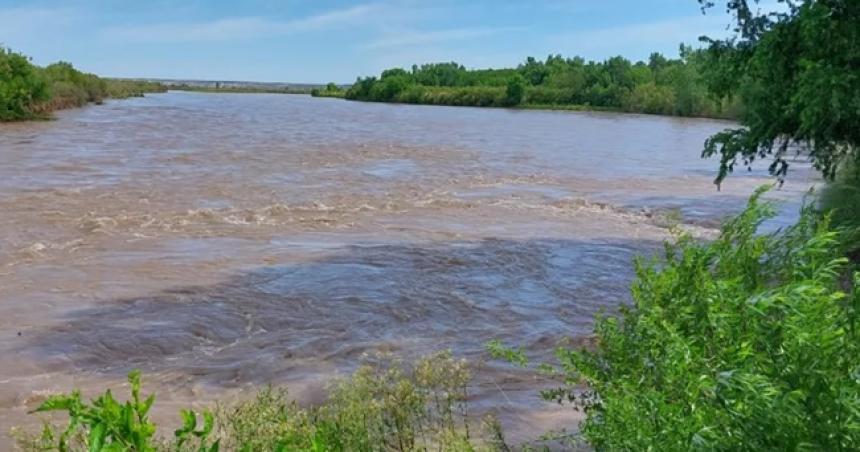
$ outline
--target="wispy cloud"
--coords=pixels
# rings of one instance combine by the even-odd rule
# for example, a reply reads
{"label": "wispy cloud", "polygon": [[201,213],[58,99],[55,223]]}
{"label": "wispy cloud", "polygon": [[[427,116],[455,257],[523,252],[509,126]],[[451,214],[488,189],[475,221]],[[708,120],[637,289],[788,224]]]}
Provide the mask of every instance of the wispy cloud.
{"label": "wispy cloud", "polygon": [[397,47],[415,46],[433,44],[444,42],[460,41],[485,37],[502,33],[520,31],[524,29],[521,27],[497,27],[493,28],[485,27],[477,28],[463,28],[425,31],[417,31],[394,33],[389,34],[378,39],[366,43],[362,47],[366,49],[385,49]]}
{"label": "wispy cloud", "polygon": [[376,3],[369,3],[293,20],[277,21],[261,17],[228,17],[205,22],[187,23],[169,23],[128,26],[114,26],[102,30],[103,35],[110,39],[140,42],[207,42],[252,39],[297,33],[317,31],[335,27],[359,23],[364,19],[380,9],[381,5]]}

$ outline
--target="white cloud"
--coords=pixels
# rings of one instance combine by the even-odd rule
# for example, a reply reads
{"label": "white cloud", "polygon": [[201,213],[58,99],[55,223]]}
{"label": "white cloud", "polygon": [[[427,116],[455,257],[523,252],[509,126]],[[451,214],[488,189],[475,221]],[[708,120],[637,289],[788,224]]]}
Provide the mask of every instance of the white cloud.
{"label": "white cloud", "polygon": [[135,26],[115,26],[104,29],[103,34],[107,39],[142,42],[206,42],[249,39],[323,30],[334,27],[360,23],[364,19],[380,9],[380,4],[370,3],[293,20],[276,21],[260,17],[229,17],[206,22],[185,23],[154,24]]}

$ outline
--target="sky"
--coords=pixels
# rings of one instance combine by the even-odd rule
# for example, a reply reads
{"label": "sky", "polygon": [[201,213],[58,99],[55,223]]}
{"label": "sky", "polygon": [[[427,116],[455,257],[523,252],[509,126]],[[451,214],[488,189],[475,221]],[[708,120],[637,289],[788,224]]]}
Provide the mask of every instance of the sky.
{"label": "sky", "polygon": [[430,62],[455,61],[471,68],[514,67],[528,56],[543,58],[553,53],[599,60],[618,55],[636,60],[645,59],[654,51],[677,57],[679,43],[697,44],[699,36],[725,37],[730,19],[720,7],[703,14],[696,0],[355,0],[208,0],[169,1],[165,0],[0,0],[0,44],[32,57],[40,66],[64,59],[83,70],[104,76],[318,83],[354,81],[357,76],[376,75],[383,69]]}

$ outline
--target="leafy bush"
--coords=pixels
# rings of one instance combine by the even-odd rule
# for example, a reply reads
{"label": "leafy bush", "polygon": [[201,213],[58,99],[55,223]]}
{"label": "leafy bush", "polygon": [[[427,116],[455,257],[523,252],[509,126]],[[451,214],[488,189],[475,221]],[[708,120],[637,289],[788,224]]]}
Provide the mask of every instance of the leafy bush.
{"label": "leafy bush", "polygon": [[623,99],[623,108],[628,111],[655,114],[672,114],[675,110],[675,95],[673,91],[665,86],[657,86],[654,82],[638,85]]}
{"label": "leafy bush", "polygon": [[22,120],[45,116],[52,111],[65,108],[80,107],[90,102],[101,103],[106,97],[121,98],[136,96],[141,96],[146,92],[165,92],[166,87],[158,83],[141,81],[104,79],[92,74],[81,72],[66,62],[58,62],[42,68],[33,65],[28,58],[4,48],[0,48],[0,121]]}
{"label": "leafy bush", "polygon": [[330,81],[324,89],[315,88],[311,90],[311,95],[314,97],[329,97],[344,98],[346,91],[342,89],[334,83]]}
{"label": "leafy bush", "polygon": [[[288,400],[284,391],[272,389],[264,390],[253,400],[219,412],[226,447],[246,451],[259,450],[392,450],[405,451],[434,449],[449,450],[473,450],[483,442],[476,439],[474,428],[470,430],[466,404],[466,387],[470,377],[465,362],[452,359],[450,353],[442,353],[420,360],[408,374],[395,362],[374,366],[363,366],[350,378],[333,386],[328,403],[312,409],[303,409]],[[491,441],[483,441],[487,449]]]}
{"label": "leafy bush", "polygon": [[255,398],[232,406],[219,408],[215,415],[203,412],[203,425],[198,427],[195,413],[183,409],[183,425],[169,442],[157,437],[155,424],[146,417],[154,401],[153,396],[141,400],[139,372],[131,373],[132,399],[124,404],[117,402],[109,391],[89,404],[82,403],[79,392],[49,398],[36,412],[63,410],[69,414],[70,424],[63,429],[47,425],[40,436],[22,436],[18,445],[27,450],[153,451],[158,450],[189,450],[213,452],[219,449],[247,451],[414,451],[435,449],[444,451],[507,450],[497,424],[492,418],[485,420],[483,430],[470,423],[467,407],[467,389],[470,379],[470,372],[464,361],[454,359],[449,351],[422,358],[407,372],[398,361],[386,360],[374,366],[364,365],[350,377],[332,386],[328,402],[318,407],[303,408],[290,401],[284,390],[269,388],[260,391]]}
{"label": "leafy bush", "polygon": [[526,80],[522,76],[518,75],[511,78],[506,86],[505,93],[503,100],[503,105],[509,107],[521,104],[525,96],[525,88]]}
{"label": "leafy bush", "polygon": [[833,225],[845,228],[847,233],[846,244],[847,251],[852,254],[856,261],[860,262],[860,164],[848,161],[839,171],[835,179],[825,185],[821,191],[819,201],[819,208],[825,212],[831,212]]}
{"label": "leafy bush", "polygon": [[[131,387],[131,399],[123,404],[116,400],[109,390],[88,404],[82,401],[80,393],[76,390],[70,394],[49,397],[34,412],[64,411],[69,415],[69,425],[61,431],[47,424],[40,436],[25,436],[19,439],[19,446],[26,450],[54,450],[63,451],[86,450],[93,452],[108,451],[136,451],[141,452],[154,451],[165,446],[158,443],[156,437],[156,425],[148,419],[148,414],[155,400],[154,394],[142,399],[141,393],[140,372],[134,371],[127,376]],[[207,440],[214,427],[214,416],[208,412],[203,413],[204,425],[198,430],[196,413],[183,409],[182,414],[184,425],[175,432],[175,448],[189,450],[192,443],[199,452],[217,452],[220,444],[217,440],[209,444]]]}
{"label": "leafy bush", "polygon": [[[544,395],[559,400],[574,399],[588,414],[581,428],[586,439],[599,450],[860,450],[860,336],[858,320],[860,292],[846,293],[841,290],[846,262],[840,255],[840,233],[831,229],[829,220],[806,208],[797,225],[772,235],[757,235],[757,226],[774,214],[773,206],[761,200],[761,189],[751,198],[745,212],[726,223],[718,240],[705,245],[683,235],[666,247],[664,259],[637,262],[637,279],[633,286],[633,305],[622,309],[620,317],[600,317],[595,325],[596,345],[593,350],[558,350],[560,365],[556,370],[565,376],[568,386]],[[576,393],[579,383],[587,384],[586,392]],[[860,283],[860,274],[854,276],[854,285]]]}
{"label": "leafy bush", "polygon": [[50,97],[48,85],[35,66],[31,64],[28,58],[5,48],[0,47],[0,121],[4,121],[24,119],[34,116],[33,105],[45,101]]}

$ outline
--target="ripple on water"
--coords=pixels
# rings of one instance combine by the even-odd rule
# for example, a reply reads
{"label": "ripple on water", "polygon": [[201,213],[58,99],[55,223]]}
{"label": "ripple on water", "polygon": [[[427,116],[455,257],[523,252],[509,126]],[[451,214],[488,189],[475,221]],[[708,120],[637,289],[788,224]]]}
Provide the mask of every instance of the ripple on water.
{"label": "ripple on water", "polygon": [[[57,121],[0,125],[0,302],[0,331],[23,332],[0,343],[0,389],[0,430],[8,430],[42,395],[80,385],[92,390],[120,382],[131,367],[144,368],[149,387],[173,404],[186,404],[253,383],[294,383],[299,388],[353,368],[367,352],[393,352],[408,358],[445,348],[480,362],[485,341],[497,339],[530,347],[536,358],[548,358],[559,339],[588,335],[594,313],[627,302],[634,255],[655,252],[666,233],[660,212],[678,208],[697,236],[706,237],[725,214],[736,211],[755,186],[767,181],[760,172],[735,175],[718,193],[712,184],[716,162],[699,159],[703,139],[726,126],[726,122],[644,116],[429,107],[341,102],[300,96],[169,93],[61,113]],[[489,408],[510,397],[504,408],[537,430],[547,422],[521,413],[547,409],[533,398],[534,377],[493,363],[480,365],[473,395],[477,404]],[[798,164],[786,187],[770,195],[795,208],[812,179]],[[777,221],[790,221],[788,210]]]}

